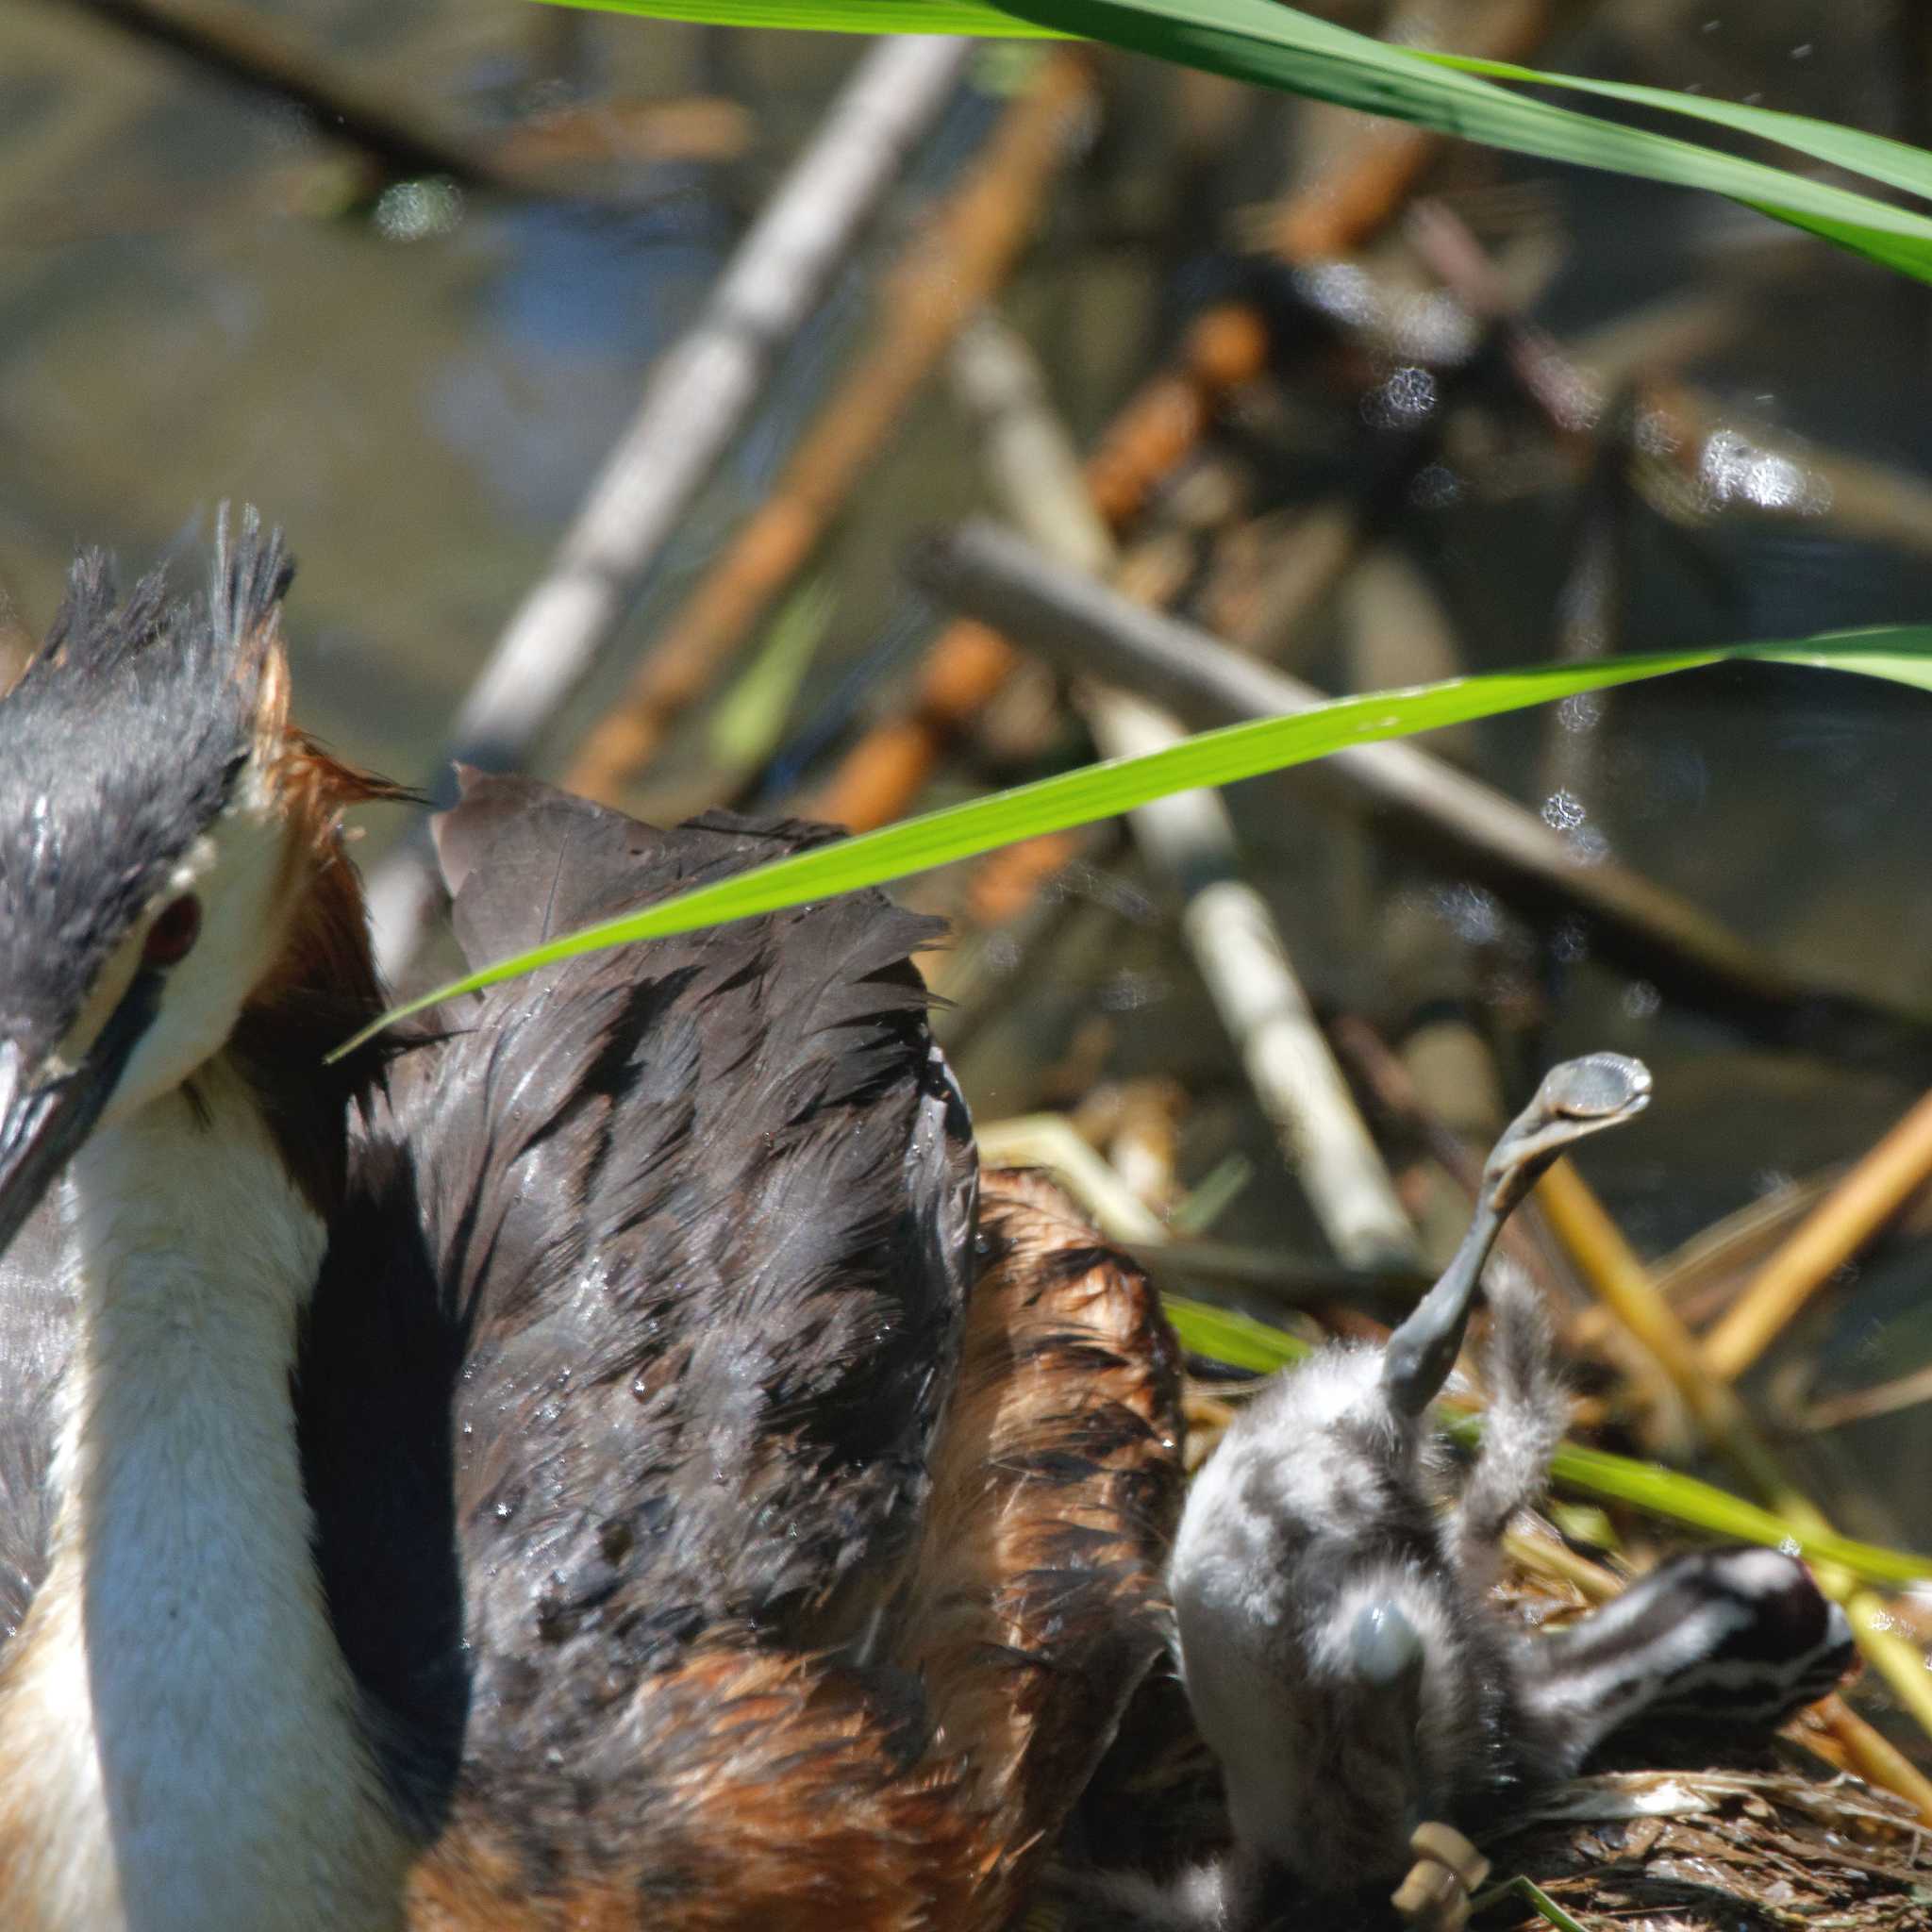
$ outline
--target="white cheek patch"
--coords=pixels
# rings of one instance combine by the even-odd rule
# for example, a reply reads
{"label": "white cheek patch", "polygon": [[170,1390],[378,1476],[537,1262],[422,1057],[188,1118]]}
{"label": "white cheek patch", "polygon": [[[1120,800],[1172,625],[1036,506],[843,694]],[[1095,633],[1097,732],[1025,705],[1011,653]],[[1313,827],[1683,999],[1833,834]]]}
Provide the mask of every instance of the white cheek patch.
{"label": "white cheek patch", "polygon": [[[183,893],[194,892],[204,907],[200,932],[194,947],[167,973],[158,1016],[131,1056],[105,1118],[121,1120],[179,1085],[225,1043],[251,991],[268,975],[282,947],[288,909],[288,825],[252,769],[241,781],[234,803],[183,857],[153,908],[156,913]],[[138,966],[150,920],[131,939],[113,967],[130,980]]]}

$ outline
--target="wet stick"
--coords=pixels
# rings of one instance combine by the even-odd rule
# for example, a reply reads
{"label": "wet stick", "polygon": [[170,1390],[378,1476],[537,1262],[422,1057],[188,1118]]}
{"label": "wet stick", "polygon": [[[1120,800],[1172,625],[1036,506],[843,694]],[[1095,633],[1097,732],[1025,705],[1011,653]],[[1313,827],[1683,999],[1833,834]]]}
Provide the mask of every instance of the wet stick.
{"label": "wet stick", "polygon": [[[779,357],[901,178],[906,161],[950,101],[972,51],[967,42],[936,37],[882,42],[863,53],[815,138],[791,168],[739,247],[692,328],[652,368],[640,406],[591,482],[546,573],[524,598],[456,715],[439,774],[459,762],[492,771],[515,768],[609,645],[699,491],[751,413]],[[418,827],[371,876],[368,897],[380,964],[392,983],[412,956],[433,896],[427,825]],[[435,793],[448,803],[448,780],[440,774]]]}

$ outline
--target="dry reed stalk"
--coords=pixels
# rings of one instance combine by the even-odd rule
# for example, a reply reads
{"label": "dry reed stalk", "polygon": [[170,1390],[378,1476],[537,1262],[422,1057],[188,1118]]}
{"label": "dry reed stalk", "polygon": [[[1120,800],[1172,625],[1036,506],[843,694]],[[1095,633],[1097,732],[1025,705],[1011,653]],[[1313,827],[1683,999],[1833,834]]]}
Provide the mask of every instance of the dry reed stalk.
{"label": "dry reed stalk", "polygon": [[322,137],[358,148],[392,175],[442,175],[465,187],[509,194],[555,192],[557,177],[519,166],[512,157],[490,151],[484,143],[432,123],[419,99],[407,100],[337,66],[316,47],[300,43],[256,8],[228,0],[69,0],[77,9],[250,88],[302,108]]}
{"label": "dry reed stalk", "polygon": [[[1045,189],[1070,157],[1094,94],[1091,69],[1082,55],[1061,52],[1044,60],[1032,85],[1013,102],[966,179],[946,200],[885,282],[874,340],[818,413],[774,487],[650,646],[628,689],[588,738],[565,776],[569,789],[597,799],[615,799],[654,756],[676,717],[704,692],[809,557],[860,478],[904,422],[907,407],[974,310],[1008,276],[1035,225]],[[982,643],[967,655],[980,664],[998,657]],[[976,691],[986,682],[970,665],[963,675]]]}
{"label": "dry reed stalk", "polygon": [[[1291,262],[1313,262],[1353,253],[1391,222],[1443,143],[1443,137],[1410,125],[1333,108],[1312,110],[1307,118],[1334,130],[1328,149],[1308,178],[1257,224],[1257,239]],[[1433,0],[1406,0],[1381,26],[1381,38],[1405,44],[1442,45],[1444,23],[1453,23],[1448,37],[1456,53],[1495,59],[1520,59],[1534,50],[1549,26],[1549,10],[1543,0],[1467,0],[1447,15]]]}
{"label": "dry reed stalk", "polygon": [[[1566,839],[1523,807],[1409,743],[1393,741],[1351,745],[1291,775],[1346,795],[1377,822],[1394,824],[1530,907],[1581,912],[1591,920],[1600,952],[1630,961],[1679,996],[1779,1040],[1796,1037],[1869,1061],[1881,1039],[1887,1052],[1924,1054],[1927,1018],[1868,994],[1804,986],[1699,908],[1615,861],[1585,864]],[[1328,702],[1325,693],[1232,650],[1201,627],[1134,604],[1087,575],[1069,572],[1010,531],[975,519],[920,545],[909,569],[916,583],[958,612],[992,625],[1070,673],[1108,676],[1200,724],[1217,724],[1305,711]]]}
{"label": "dry reed stalk", "polygon": [[1932,1175],[1932,1093],[1926,1094],[1874,1144],[1755,1275],[1732,1307],[1703,1338],[1703,1357],[1708,1372],[1726,1381],[1734,1380],[1754,1363],[1832,1275],[1881,1228]]}
{"label": "dry reed stalk", "polygon": [[[458,710],[440,774],[458,761],[495,771],[516,767],[609,644],[692,501],[747,419],[780,356],[903,175],[906,160],[949,102],[973,49],[949,36],[881,41],[862,55],[821,126],[743,239],[691,329],[653,367],[641,404],[588,491],[544,576],[526,594]],[[378,956],[391,981],[402,979],[435,893],[426,828],[419,824],[371,878],[369,897]],[[440,775],[432,796],[447,801],[452,782]]]}
{"label": "dry reed stalk", "polygon": [[[1596,1293],[1657,1358],[1677,1388],[1713,1446],[1778,1515],[1806,1533],[1829,1533],[1831,1524],[1788,1475],[1732,1388],[1710,1372],[1695,1336],[1657,1291],[1641,1261],[1570,1161],[1559,1160],[1538,1185],[1536,1199]],[[1932,1683],[1921,1650],[1899,1635],[1882,1596],[1841,1573],[1821,1565],[1819,1584],[1843,1607],[1864,1653],[1923,1729],[1932,1736]],[[1910,1783],[1887,1783],[1932,1823],[1932,1782],[1901,1757],[1890,1771]],[[1868,1743],[1861,1746],[1874,1764],[1880,1759]]]}
{"label": "dry reed stalk", "polygon": [[1924,1367],[1885,1382],[1819,1399],[1806,1405],[1797,1420],[1807,1431],[1818,1434],[1932,1402],[1932,1367]]}
{"label": "dry reed stalk", "polygon": [[[1232,824],[1218,792],[1194,791],[1154,802],[1128,814],[1136,841],[1181,901],[1181,932],[1242,1064],[1259,1106],[1336,1255],[1355,1266],[1414,1263],[1417,1242],[1387,1171],[1330,1052],[1266,903],[1241,875]],[[1069,568],[1111,575],[1129,595],[1164,602],[1187,580],[1192,545],[1154,540],[1123,558],[1091,494],[1029,348],[1012,332],[987,319],[962,340],[954,362],[956,380],[978,427],[984,461],[995,494],[1019,525]],[[1101,682],[1082,681],[1074,697],[1105,758],[1129,757],[1163,748],[1182,736],[1178,724],[1153,705]]]}

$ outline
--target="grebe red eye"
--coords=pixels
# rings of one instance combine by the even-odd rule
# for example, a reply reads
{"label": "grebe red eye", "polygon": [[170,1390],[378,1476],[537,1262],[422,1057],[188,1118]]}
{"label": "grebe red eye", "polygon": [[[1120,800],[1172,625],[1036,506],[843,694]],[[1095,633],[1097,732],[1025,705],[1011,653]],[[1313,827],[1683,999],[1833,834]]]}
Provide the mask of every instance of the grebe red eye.
{"label": "grebe red eye", "polygon": [[197,941],[201,926],[202,909],[199,898],[191,893],[180,896],[164,908],[148,930],[143,948],[143,963],[150,966],[172,966],[187,956]]}

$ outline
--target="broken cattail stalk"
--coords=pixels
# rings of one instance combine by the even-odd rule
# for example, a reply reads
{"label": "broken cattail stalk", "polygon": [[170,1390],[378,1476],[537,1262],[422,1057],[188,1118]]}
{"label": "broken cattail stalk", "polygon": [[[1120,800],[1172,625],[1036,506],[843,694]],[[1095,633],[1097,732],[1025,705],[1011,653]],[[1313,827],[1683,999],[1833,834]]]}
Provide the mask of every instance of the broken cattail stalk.
{"label": "broken cattail stalk", "polygon": [[[1022,660],[1004,637],[983,625],[963,619],[951,624],[927,652],[910,707],[871,731],[848,755],[808,808],[810,814],[858,830],[871,829],[908,811],[939,764]],[[1187,330],[1174,366],[1144,384],[1110,424],[1083,471],[1095,506],[1109,527],[1118,527],[1139,511],[1151,492],[1195,447],[1227,391],[1261,373],[1267,356],[1266,328],[1256,310],[1231,304],[1203,312]]]}
{"label": "broken cattail stalk", "polygon": [[1753,1364],[1842,1264],[1850,1260],[1932,1175],[1932,1093],[1922,1098],[1857,1164],[1756,1274],[1732,1308],[1704,1336],[1704,1357],[1710,1372],[1732,1381]]}

